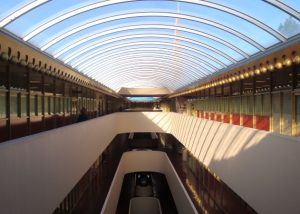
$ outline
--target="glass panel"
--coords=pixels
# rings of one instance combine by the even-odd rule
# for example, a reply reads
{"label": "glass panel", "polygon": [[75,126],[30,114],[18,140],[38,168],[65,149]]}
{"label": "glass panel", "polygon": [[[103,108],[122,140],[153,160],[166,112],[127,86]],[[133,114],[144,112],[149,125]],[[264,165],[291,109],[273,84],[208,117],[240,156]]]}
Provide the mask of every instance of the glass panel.
{"label": "glass panel", "polygon": [[230,112],[229,107],[229,98],[224,98],[224,111],[225,113],[229,113]]}
{"label": "glass panel", "polygon": [[230,112],[235,114],[239,114],[240,112],[240,97],[231,97],[230,100]]}
{"label": "glass panel", "polygon": [[[247,21],[225,12],[223,12],[219,10],[208,8],[210,7],[197,6],[190,4],[181,3],[179,6],[180,12],[190,14],[195,16],[199,16],[200,13],[202,18],[204,18],[213,20],[222,24],[228,26],[233,29],[237,30],[242,33],[248,36],[257,41],[258,41],[260,37],[262,40],[259,42],[261,43],[268,46],[273,44],[276,43],[276,39],[273,38],[268,34],[261,29],[254,25],[248,22]],[[239,5],[238,1],[235,1],[235,5]],[[243,5],[244,1],[243,3],[240,3],[241,4]],[[221,19],[219,18],[222,17]]]}
{"label": "glass panel", "polygon": [[280,0],[287,5],[288,5],[293,9],[298,11],[299,13],[300,11],[300,6],[299,2],[298,2],[294,0]]}
{"label": "glass panel", "polygon": [[66,110],[66,106],[64,104],[64,99],[62,96],[60,100],[61,111],[59,112],[64,113]]}
{"label": "glass panel", "polygon": [[6,93],[0,93],[0,118],[6,118],[6,105],[7,107],[6,102]]}
{"label": "glass panel", "polygon": [[283,123],[283,127],[282,134],[289,135],[291,135],[291,131],[292,117],[292,113],[291,115],[292,109],[292,100],[291,102],[292,97],[291,92],[285,92],[287,93],[283,93],[283,106],[282,113]]}
{"label": "glass panel", "polygon": [[71,111],[71,102],[70,104],[71,99],[69,98],[65,98],[65,108],[67,113],[70,113]]}
{"label": "glass panel", "polygon": [[99,101],[99,115],[102,115],[103,113],[103,109],[102,106],[103,108],[102,103],[103,102],[101,98]]}
{"label": "glass panel", "polygon": [[[229,6],[233,8],[238,9],[237,10],[250,15],[264,23],[269,26],[281,32],[286,36],[289,37],[294,35],[296,34],[287,33],[283,31],[280,30],[280,26],[285,24],[286,21],[290,19],[290,15],[266,2],[258,0],[244,1],[240,1],[222,0],[222,4]],[[286,3],[292,7],[290,8],[298,8],[299,10],[299,2],[297,1],[289,0],[285,0],[285,4]],[[276,14],[276,16],[273,16],[271,20],[270,18],[270,14]],[[296,26],[300,22],[294,19]],[[300,33],[299,28],[298,28],[296,32]],[[220,3],[218,0],[214,0],[215,2]]]}
{"label": "glass panel", "polygon": [[49,113],[49,98],[50,97],[46,96],[44,98],[45,103],[44,104],[44,115],[50,114]]}
{"label": "glass panel", "polygon": [[82,98],[80,96],[78,99],[78,110],[81,110],[82,108]]}
{"label": "glass panel", "polygon": [[272,97],[268,94],[264,94],[263,96],[262,94],[262,115],[264,116],[268,116],[272,113],[270,111],[271,109],[271,102],[270,97]]}
{"label": "glass panel", "polygon": [[280,133],[280,125],[281,109],[281,97],[280,93],[277,93],[272,95],[272,107],[273,123],[273,131],[275,132]]}
{"label": "glass panel", "polygon": [[55,100],[55,113],[59,114],[61,111],[61,105],[60,107],[61,104],[60,98],[61,99],[60,97],[56,97]]}
{"label": "glass panel", "polygon": [[[107,6],[98,7],[67,18],[58,22],[39,34],[28,40],[32,44],[38,48],[44,45],[56,35],[67,35],[71,28],[82,29],[81,31],[68,36],[46,50],[49,55],[55,53],[67,44],[71,44],[87,36],[110,29],[119,29],[126,26],[139,25],[166,25],[188,29],[193,31],[181,30],[171,28],[141,29],[125,30],[103,35],[85,42],[72,49],[58,58],[64,59],[68,54],[96,41],[101,41],[126,35],[141,34],[145,32],[186,37],[211,46],[239,61],[266,48],[268,48],[284,39],[280,34],[288,38],[300,34],[300,21],[266,1],[257,0],[247,1],[218,0],[206,1],[190,1],[191,3],[176,1],[137,1],[116,3],[108,1],[98,1],[94,0],[86,1],[78,0],[66,1],[52,0],[29,11],[13,21],[4,28],[19,37],[23,37],[39,25],[45,26],[46,22],[65,13],[93,3],[108,4]],[[188,71],[187,67],[183,67],[184,72],[183,81],[179,83],[175,81],[167,84],[165,79],[151,82],[147,81],[139,82],[132,76],[127,79],[120,75],[108,83],[105,76],[92,74],[90,75],[100,82],[107,81],[108,86],[116,90],[121,86],[140,86],[144,85],[157,86],[164,86],[174,90],[187,85],[205,76],[200,73]],[[219,64],[206,57],[200,58],[218,69],[226,67],[232,63],[227,57],[208,48],[186,41],[158,38],[157,41],[167,41],[174,44],[187,45],[193,48],[210,54],[227,66]],[[0,10],[0,20],[19,8],[33,1],[10,0],[2,2]],[[139,12],[159,12],[167,14],[172,17],[149,14],[145,16],[124,18],[103,22],[105,18],[123,14],[136,13]],[[299,1],[284,0],[281,2],[296,10],[300,10]],[[95,20],[99,20],[98,24],[84,29],[77,27],[85,23],[90,23]],[[12,76],[24,80],[24,76],[19,73],[20,68],[16,67],[16,72]],[[129,42],[124,40],[108,45],[103,45],[103,48]],[[45,83],[45,91],[52,92],[53,86],[50,81],[49,88]],[[14,85],[12,87],[26,89],[27,85]],[[144,38],[140,39],[134,38],[133,41],[150,40],[154,38]],[[133,70],[137,74],[145,72],[141,70]],[[259,114],[265,114],[263,110],[258,109]],[[175,48],[179,51],[186,52],[181,48]],[[137,45],[136,47],[147,47],[144,45]],[[88,72],[87,68],[79,71]],[[79,103],[80,107],[88,104]],[[182,16],[177,19],[174,15]],[[160,47],[159,44],[152,47]],[[199,52],[195,57],[200,56]],[[49,82],[46,77],[45,82]],[[82,57],[87,56],[83,53]],[[22,71],[26,74],[26,70]]]}
{"label": "glass panel", "polygon": [[77,98],[73,98],[72,101],[72,114],[75,115],[77,114],[77,109],[80,105],[79,102],[80,104],[79,100],[80,102],[80,98],[76,99]]}
{"label": "glass panel", "polygon": [[64,99],[64,111],[67,113],[69,113],[69,104],[68,99],[66,96]]}
{"label": "glass panel", "polygon": [[251,115],[253,114],[253,97],[251,96],[242,96],[242,105],[241,112],[242,114]]}
{"label": "glass panel", "polygon": [[71,113],[72,109],[72,98],[68,98],[68,106],[69,104],[68,108],[68,112]]}
{"label": "glass panel", "polygon": [[5,1],[1,2],[0,12],[1,16],[0,14],[0,20],[4,18],[14,11],[18,8],[19,8],[25,5],[29,2],[31,1],[29,0],[8,0],[10,1]]}
{"label": "glass panel", "polygon": [[43,97],[41,96],[37,96],[37,115],[42,115],[42,105]]}
{"label": "glass panel", "polygon": [[261,117],[262,113],[262,95],[255,95],[255,115],[260,115]]}
{"label": "glass panel", "polygon": [[30,116],[35,116],[37,113],[37,107],[36,109],[37,104],[36,106],[37,96],[35,95],[30,95]]}
{"label": "glass panel", "polygon": [[22,117],[26,117],[27,116],[27,112],[28,106],[27,107],[28,101],[28,95],[21,94],[21,99],[20,97],[21,101],[21,107],[20,105],[21,111],[21,115]]}
{"label": "glass panel", "polygon": [[50,96],[52,97],[49,97],[49,114],[54,114],[54,103],[55,105],[54,101],[54,97]]}
{"label": "glass panel", "polygon": [[0,90],[3,89],[5,90],[6,89],[7,81],[6,63],[2,61],[0,61]]}
{"label": "glass panel", "polygon": [[10,94],[10,116],[13,117],[17,117],[19,116],[18,111],[18,94]]}

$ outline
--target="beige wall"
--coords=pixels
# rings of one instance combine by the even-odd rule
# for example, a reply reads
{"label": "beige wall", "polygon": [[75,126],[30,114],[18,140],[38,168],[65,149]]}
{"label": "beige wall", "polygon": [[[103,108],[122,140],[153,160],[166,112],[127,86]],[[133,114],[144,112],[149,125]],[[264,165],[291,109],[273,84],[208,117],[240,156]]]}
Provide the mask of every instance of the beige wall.
{"label": "beige wall", "polygon": [[134,131],[141,132],[145,131],[166,132],[171,133],[187,147],[196,157],[213,171],[256,210],[260,213],[300,213],[299,197],[300,193],[300,187],[299,183],[300,177],[300,143],[299,139],[284,136],[248,128],[206,120],[174,113],[123,113],[113,114],[81,123],[10,141],[0,144],[0,209],[1,213],[51,213],[111,141],[116,134]]}
{"label": "beige wall", "polygon": [[113,115],[76,124],[19,139],[6,142],[0,144],[0,213],[9,214],[31,214],[52,213],[59,204],[94,162],[115,135],[114,117]]}

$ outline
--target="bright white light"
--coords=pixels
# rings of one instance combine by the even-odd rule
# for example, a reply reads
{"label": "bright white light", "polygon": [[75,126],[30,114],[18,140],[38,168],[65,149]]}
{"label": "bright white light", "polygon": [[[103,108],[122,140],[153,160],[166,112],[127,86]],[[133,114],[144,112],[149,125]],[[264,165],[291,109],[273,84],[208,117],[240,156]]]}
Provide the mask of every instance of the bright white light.
{"label": "bright white light", "polygon": [[32,2],[31,2],[23,7],[19,8],[16,8],[16,10],[8,16],[4,18],[4,19],[0,21],[0,27],[3,27],[8,24],[12,21],[29,11],[34,8],[44,3],[50,1],[48,0],[37,0]]}

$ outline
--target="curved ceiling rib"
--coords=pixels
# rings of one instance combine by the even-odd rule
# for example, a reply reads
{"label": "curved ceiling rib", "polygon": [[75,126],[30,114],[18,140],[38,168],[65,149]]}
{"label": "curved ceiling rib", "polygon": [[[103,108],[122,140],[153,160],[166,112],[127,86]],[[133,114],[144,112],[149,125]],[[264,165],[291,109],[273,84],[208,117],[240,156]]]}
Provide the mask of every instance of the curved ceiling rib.
{"label": "curved ceiling rib", "polygon": [[89,60],[88,62],[84,63],[79,66],[78,67],[79,70],[85,70],[87,67],[92,65],[93,63],[105,60],[107,58],[114,57],[115,55],[126,54],[130,53],[131,52],[136,52],[144,51],[149,53],[152,51],[159,51],[159,53],[164,54],[171,56],[170,54],[176,54],[176,56],[180,58],[183,56],[185,56],[189,58],[190,60],[193,59],[196,61],[199,61],[196,63],[200,63],[200,66],[203,66],[202,63],[207,70],[207,67],[211,68],[213,70],[211,71],[216,71],[219,69],[212,65],[201,59],[200,59],[193,55],[183,52],[177,51],[179,50],[174,50],[163,48],[130,48],[130,45],[128,49],[117,49],[114,52],[107,55],[103,54],[101,57],[97,57],[97,58],[93,60]]}
{"label": "curved ceiling rib", "polygon": [[[130,86],[138,86],[165,87],[175,91],[196,83],[229,66],[236,65],[240,61],[248,58],[255,59],[255,54],[264,52],[273,46],[277,47],[288,44],[300,35],[300,12],[297,3],[290,0],[265,0],[254,2],[248,2],[221,0],[115,0],[67,1],[63,3],[59,0],[15,0],[9,1],[0,8],[0,31],[24,40],[34,47],[43,51],[85,75],[100,82],[115,90],[121,87]],[[265,14],[258,14],[254,11],[258,8],[264,10]],[[287,25],[289,21],[293,22],[294,26]]]}
{"label": "curved ceiling rib", "polygon": [[122,43],[124,44],[114,46],[106,49],[98,49],[94,50],[87,54],[78,58],[72,63],[71,64],[72,67],[75,68],[84,62],[98,55],[100,55],[114,49],[120,48],[132,45],[161,45],[175,47],[193,52],[205,57],[212,61],[213,61],[222,67],[226,67],[227,65],[222,62],[214,57],[208,54],[193,48],[182,45],[167,42],[149,41],[139,41],[141,42],[136,42]]}
{"label": "curved ceiling rib", "polygon": [[[175,84],[173,85],[180,84],[186,84],[186,82],[190,82],[189,81],[185,79],[184,81],[180,76],[174,76],[169,73],[163,73],[162,71],[166,70],[165,69],[160,67],[152,68],[132,67],[130,67],[123,70],[127,72],[118,71],[120,72],[114,76],[118,75],[121,78],[118,78],[110,77],[103,80],[106,82],[108,82],[123,83],[129,80],[126,78],[131,78],[139,80],[143,80],[143,79],[147,80],[150,82],[153,82],[152,80],[156,80],[163,81],[166,79],[171,80],[169,81]],[[139,76],[134,73],[134,71],[138,71],[140,74],[144,74]],[[149,77],[150,78],[152,79],[149,81]]]}
{"label": "curved ceiling rib", "polygon": [[[79,8],[77,8],[71,11],[68,11],[60,15],[56,15],[56,17],[52,19],[42,23],[24,37],[25,42],[26,41],[54,25],[65,20],[69,18],[88,11],[106,6],[122,3],[130,2],[135,1],[140,1],[138,0],[111,0],[107,1],[89,4]],[[179,0],[176,2],[181,2],[188,3],[205,6],[225,12],[245,20],[250,23],[262,29],[278,39],[285,42],[286,38],[282,34],[251,16],[226,6],[212,2],[205,1],[201,0]],[[286,9],[281,4],[279,9]],[[275,3],[276,7],[279,3]],[[159,0],[164,2],[165,0]],[[271,2],[276,2],[275,0]]]}
{"label": "curved ceiling rib", "polygon": [[1,20],[0,21],[0,28],[5,26],[19,17],[30,11],[39,6],[49,1],[50,0],[35,0],[37,1],[32,1],[26,4],[16,8],[15,10]]}
{"label": "curved ceiling rib", "polygon": [[130,34],[132,35],[120,36],[122,37],[117,37],[103,41],[97,41],[82,47],[75,52],[68,55],[65,55],[67,56],[61,60],[67,63],[71,61],[75,58],[97,47],[102,46],[116,42],[137,38],[163,38],[174,39],[178,41],[182,41],[186,42],[203,47],[225,58],[233,63],[237,62],[237,61],[227,54],[214,48],[211,46],[195,40],[186,38],[184,37],[171,35],[161,34]]}
{"label": "curved ceiling rib", "polygon": [[[130,69],[124,69],[124,72],[119,74],[120,78],[116,80],[116,79],[110,80],[112,81],[105,80],[106,84],[107,83],[115,89],[120,87],[120,86],[125,84],[130,81],[140,82],[143,81],[147,81],[148,83],[159,82],[159,86],[161,87],[165,87],[169,88],[174,89],[181,87],[190,82],[186,81],[182,81],[182,78],[174,77],[171,75],[164,75],[160,77],[156,77],[150,76],[151,80],[150,81],[145,78],[145,80],[141,79],[140,78],[140,77],[133,76]],[[144,73],[151,72],[155,72],[157,73],[161,71],[161,68],[153,69],[138,68],[137,71],[144,74]],[[153,80],[157,80],[156,81],[152,81]]]}
{"label": "curved ceiling rib", "polygon": [[[112,21],[120,20],[129,18],[146,17],[162,17],[177,18],[184,19],[201,23],[212,26],[227,32],[241,39],[262,51],[266,49],[257,42],[252,39],[244,34],[233,29],[229,27],[219,23],[215,21],[210,20],[194,16],[176,13],[160,12],[141,12],[139,13],[132,13],[117,15],[95,20],[93,21],[76,26],[73,26],[60,34],[54,38],[50,38],[48,42],[43,46],[41,50],[45,50],[58,42],[71,35],[93,26],[101,24]],[[22,39],[25,41],[29,40],[29,36],[26,36]]]}
{"label": "curved ceiling rib", "polygon": [[[154,68],[158,67],[165,68],[167,72],[171,70],[176,71],[171,74],[175,76],[179,75],[182,76],[186,76],[186,78],[195,79],[200,78],[206,76],[206,74],[201,72],[196,73],[196,71],[194,70],[188,69],[176,64],[170,64],[169,61],[162,61],[158,62],[148,61],[142,61],[137,64],[136,61],[132,60],[128,60],[121,64],[118,64],[111,67],[107,69],[103,70],[105,74],[105,70],[111,72],[106,76],[113,77],[112,71],[113,72],[120,70],[122,73],[122,68],[123,70],[125,65],[128,68],[133,66],[134,67],[138,67],[142,66],[143,67],[148,66]],[[100,76],[100,69],[95,68],[94,72],[95,70]],[[105,75],[101,74],[102,79],[104,79]],[[184,75],[184,72],[188,72],[188,75]]]}
{"label": "curved ceiling rib", "polygon": [[110,65],[117,62],[116,61],[116,60],[125,58],[125,59],[129,60],[135,57],[141,58],[139,57],[147,58],[145,57],[160,59],[166,59],[177,62],[183,63],[187,65],[191,65],[193,67],[197,69],[201,68],[202,70],[203,65],[199,65],[199,64],[189,59],[183,57],[179,57],[175,55],[171,56],[167,54],[158,52],[154,53],[155,52],[143,52],[145,53],[139,52],[129,53],[127,52],[125,56],[123,55],[119,55],[116,57],[110,58],[106,60],[101,60],[97,61],[89,66],[88,68],[84,69],[84,74],[88,74],[88,70],[93,68],[96,66],[94,65],[101,66],[105,66],[106,64]]}
{"label": "curved ceiling rib", "polygon": [[[130,55],[131,58],[127,57],[119,57],[115,59],[118,60],[118,64],[112,64],[102,65],[101,62],[97,64],[90,67],[92,68],[86,69],[85,74],[88,75],[93,75],[94,72],[100,73],[104,73],[108,70],[112,71],[115,67],[121,66],[121,67],[128,63],[133,63],[137,64],[137,59],[140,65],[141,62],[154,62],[160,64],[161,62],[166,63],[171,67],[175,65],[182,69],[182,71],[189,71],[189,70],[193,73],[196,73],[193,71],[197,71],[196,75],[197,74],[200,73],[202,77],[207,75],[207,73],[201,69],[201,67],[198,68],[192,65],[188,64],[184,62],[176,61],[174,61],[174,59],[158,57],[146,57],[138,56],[134,57],[134,55]],[[197,79],[201,76],[196,76]],[[187,68],[191,68],[191,69],[187,69]],[[119,66],[114,66],[117,65]]]}
{"label": "curved ceiling rib", "polygon": [[151,25],[147,24],[149,25],[134,25],[116,28],[89,35],[76,41],[72,41],[72,42],[62,47],[55,53],[54,54],[54,58],[56,58],[75,47],[88,41],[103,36],[114,33],[121,32],[129,30],[146,29],[167,29],[180,31],[190,33],[197,35],[202,36],[220,43],[235,51],[248,59],[249,55],[247,53],[237,47],[233,44],[223,39],[218,37],[215,35],[213,35],[200,31],[189,28],[177,26],[165,25]]}
{"label": "curved ceiling rib", "polygon": [[123,87],[137,88],[138,87],[144,88],[149,87],[156,87],[160,88],[163,87],[167,88],[171,91],[173,91],[179,86],[180,88],[181,84],[177,84],[171,83],[170,79],[165,79],[165,81],[161,81],[151,82],[143,80],[144,81],[139,81],[135,79],[129,78],[127,79],[129,80],[124,83],[110,83],[112,89],[116,91],[120,90],[120,85],[123,84]]}
{"label": "curved ceiling rib", "polygon": [[[184,80],[180,77],[179,76],[175,76],[165,73],[161,72],[165,70],[166,69],[158,67],[154,68],[140,68],[136,67],[138,68],[127,68],[123,70],[125,72],[119,72],[118,75],[120,78],[115,79],[117,78],[104,79],[105,83],[110,83],[108,84],[114,83],[119,86],[122,85],[128,81],[135,79],[137,80],[135,81],[140,81],[144,79],[150,81],[148,82],[153,82],[153,80],[161,81],[160,82],[164,85],[168,84],[172,84],[176,87],[181,87],[179,86],[184,85],[190,82],[192,80]],[[143,78],[139,76],[134,75],[133,71],[137,71],[139,73],[145,74],[149,73],[149,75],[147,78]],[[168,81],[170,82],[162,82],[166,79],[170,80]],[[153,73],[159,74],[161,75],[156,75]],[[151,80],[148,79],[151,78]]]}
{"label": "curved ceiling rib", "polygon": [[300,13],[295,10],[282,2],[277,0],[262,0],[272,5],[285,12],[289,14],[295,18],[299,20],[300,20]]}
{"label": "curved ceiling rib", "polygon": [[[101,76],[101,78],[107,77],[112,78],[114,77],[114,71],[115,73],[122,72],[125,68],[125,64],[127,69],[130,68],[136,69],[137,68],[162,68],[162,73],[170,73],[171,70],[174,77],[179,76],[186,76],[187,79],[192,80],[205,76],[205,74],[198,75],[200,74],[192,70],[188,69],[183,70],[182,66],[181,66],[174,64],[170,65],[170,63],[166,62],[163,61],[154,63],[151,61],[145,61],[138,64],[133,62],[134,61],[123,62],[123,66],[118,64],[110,69],[108,69],[111,73],[103,75],[98,72],[97,71],[97,75]],[[145,75],[143,74],[133,73],[136,75]]]}

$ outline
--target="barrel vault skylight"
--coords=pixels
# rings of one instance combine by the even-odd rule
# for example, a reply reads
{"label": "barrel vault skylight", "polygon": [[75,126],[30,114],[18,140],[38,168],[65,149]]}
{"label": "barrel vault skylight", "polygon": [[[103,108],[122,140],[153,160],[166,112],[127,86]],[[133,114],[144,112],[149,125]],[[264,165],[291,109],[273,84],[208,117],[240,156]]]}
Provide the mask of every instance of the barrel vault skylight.
{"label": "barrel vault skylight", "polygon": [[300,2],[295,0],[253,0],[249,1],[225,0],[117,0],[98,1],[92,0],[10,0],[1,2],[0,13],[0,29],[15,35],[24,41],[80,72],[117,91],[122,87],[138,88],[143,87],[166,87],[172,92],[190,85],[215,73],[223,70],[254,55],[267,50],[275,45],[282,44],[300,36]]}

